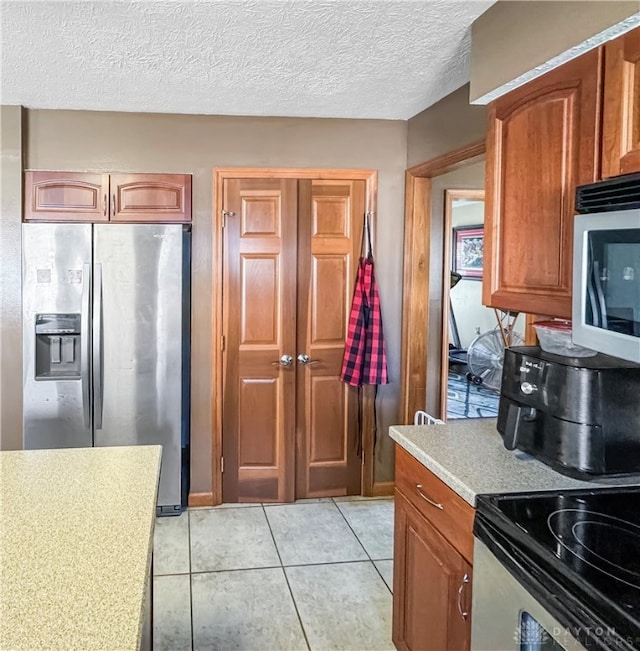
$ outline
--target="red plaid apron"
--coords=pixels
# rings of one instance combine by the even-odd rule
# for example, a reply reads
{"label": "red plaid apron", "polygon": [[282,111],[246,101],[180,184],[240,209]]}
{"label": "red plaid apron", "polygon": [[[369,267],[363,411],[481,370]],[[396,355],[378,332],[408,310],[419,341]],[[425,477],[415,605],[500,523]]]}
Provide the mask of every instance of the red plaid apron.
{"label": "red plaid apron", "polygon": [[341,372],[341,381],[356,387],[366,384],[388,384],[387,362],[378,289],[375,278],[373,257],[370,250],[368,256],[360,258],[357,274]]}

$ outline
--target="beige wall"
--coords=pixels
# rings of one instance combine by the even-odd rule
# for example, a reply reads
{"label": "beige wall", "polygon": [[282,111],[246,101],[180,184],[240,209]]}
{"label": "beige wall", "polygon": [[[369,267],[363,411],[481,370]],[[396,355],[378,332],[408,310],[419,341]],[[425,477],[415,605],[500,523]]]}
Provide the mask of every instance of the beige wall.
{"label": "beige wall", "polygon": [[20,352],[22,347],[21,322],[21,254],[22,174],[22,128],[23,112],[20,106],[1,106],[0,111],[0,325],[0,450],[22,449],[22,360]]}
{"label": "beige wall", "polygon": [[[41,110],[27,111],[25,167],[40,169],[156,172],[181,172],[193,174],[193,322],[194,328],[192,385],[192,492],[207,492],[211,486],[211,397],[220,387],[212,386],[210,333],[212,272],[211,243],[213,168],[217,166],[352,168],[377,169],[379,174],[376,259],[388,348],[391,384],[380,389],[379,406],[380,432],[386,433],[389,425],[398,421],[400,336],[403,230],[404,172],[406,165],[407,122],[313,119],[257,118]],[[392,447],[383,433],[376,457],[376,481],[392,479]]]}
{"label": "beige wall", "polygon": [[407,166],[411,167],[456,149],[484,139],[486,132],[486,110],[484,106],[470,106],[469,101],[469,84],[466,84],[408,121]]}
{"label": "beige wall", "polygon": [[626,19],[640,11],[640,0],[618,1],[568,1],[528,0],[522,1],[502,0],[491,7],[472,24],[471,81],[470,99],[474,101],[493,91],[592,37]]}

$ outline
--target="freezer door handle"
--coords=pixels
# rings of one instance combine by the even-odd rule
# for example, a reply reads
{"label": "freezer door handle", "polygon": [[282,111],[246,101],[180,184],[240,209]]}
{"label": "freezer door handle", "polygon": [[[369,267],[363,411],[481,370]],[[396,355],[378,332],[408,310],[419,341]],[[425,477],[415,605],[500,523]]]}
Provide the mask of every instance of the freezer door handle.
{"label": "freezer door handle", "polygon": [[95,429],[101,429],[103,417],[103,392],[104,388],[103,377],[103,311],[102,264],[98,263],[95,267],[94,305],[93,324],[93,381],[94,403],[94,419]]}
{"label": "freezer door handle", "polygon": [[91,428],[91,421],[90,370],[90,343],[89,320],[91,279],[91,264],[83,264],[82,283],[81,310],[81,325],[80,330],[81,352],[80,352],[82,392],[83,419],[85,429]]}

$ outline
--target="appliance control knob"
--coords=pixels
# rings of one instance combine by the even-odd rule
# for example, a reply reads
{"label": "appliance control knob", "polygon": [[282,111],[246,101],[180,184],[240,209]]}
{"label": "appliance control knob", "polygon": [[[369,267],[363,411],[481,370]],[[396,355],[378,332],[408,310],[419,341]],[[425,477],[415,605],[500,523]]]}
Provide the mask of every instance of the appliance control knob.
{"label": "appliance control knob", "polygon": [[535,392],[539,388],[534,384],[529,383],[531,382],[523,382],[521,385],[521,391],[526,395],[530,395]]}

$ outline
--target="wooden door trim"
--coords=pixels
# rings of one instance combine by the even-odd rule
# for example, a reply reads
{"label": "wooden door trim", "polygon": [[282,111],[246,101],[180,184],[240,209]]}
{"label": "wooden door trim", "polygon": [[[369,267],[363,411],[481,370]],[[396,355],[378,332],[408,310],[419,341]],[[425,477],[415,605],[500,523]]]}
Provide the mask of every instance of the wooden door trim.
{"label": "wooden door trim", "polygon": [[486,142],[483,140],[459,148],[430,160],[416,165],[408,169],[407,172],[414,177],[431,178],[453,171],[470,163],[476,158],[483,156],[486,150]]}
{"label": "wooden door trim", "polygon": [[485,194],[484,189],[445,189],[444,216],[443,238],[444,242],[443,267],[444,271],[443,276],[442,329],[443,335],[442,339],[441,368],[440,381],[441,385],[440,398],[440,418],[446,422],[448,385],[449,339],[450,301],[444,299],[450,293],[450,280],[448,272],[451,268],[453,242],[452,237],[452,224],[453,202],[456,199],[484,200]]}
{"label": "wooden door trim", "polygon": [[188,503],[189,507],[207,507],[213,505],[213,496],[212,492],[193,492],[189,494]]}
{"label": "wooden door trim", "polygon": [[462,147],[410,168],[406,171],[405,184],[404,288],[403,293],[401,363],[401,387],[400,418],[402,423],[412,423],[415,411],[424,408],[427,368],[427,338],[431,217],[431,179],[477,161],[486,153],[486,142],[480,141]]}
{"label": "wooden door trim", "polygon": [[[223,375],[221,341],[223,330],[223,303],[222,288],[223,272],[222,201],[224,180],[235,178],[285,178],[308,179],[349,180],[363,180],[365,184],[365,210],[375,213],[377,209],[377,196],[378,174],[376,170],[365,169],[290,168],[224,167],[216,167],[213,171],[213,180],[212,253],[213,257],[212,266],[213,283],[211,323],[211,342],[213,358],[211,403],[212,407],[211,463],[212,471],[211,506],[222,504],[222,475],[220,462],[222,454],[222,397]],[[362,468],[362,494],[373,495],[374,479],[373,428],[373,403],[366,389],[363,413],[363,440],[364,462]]]}

